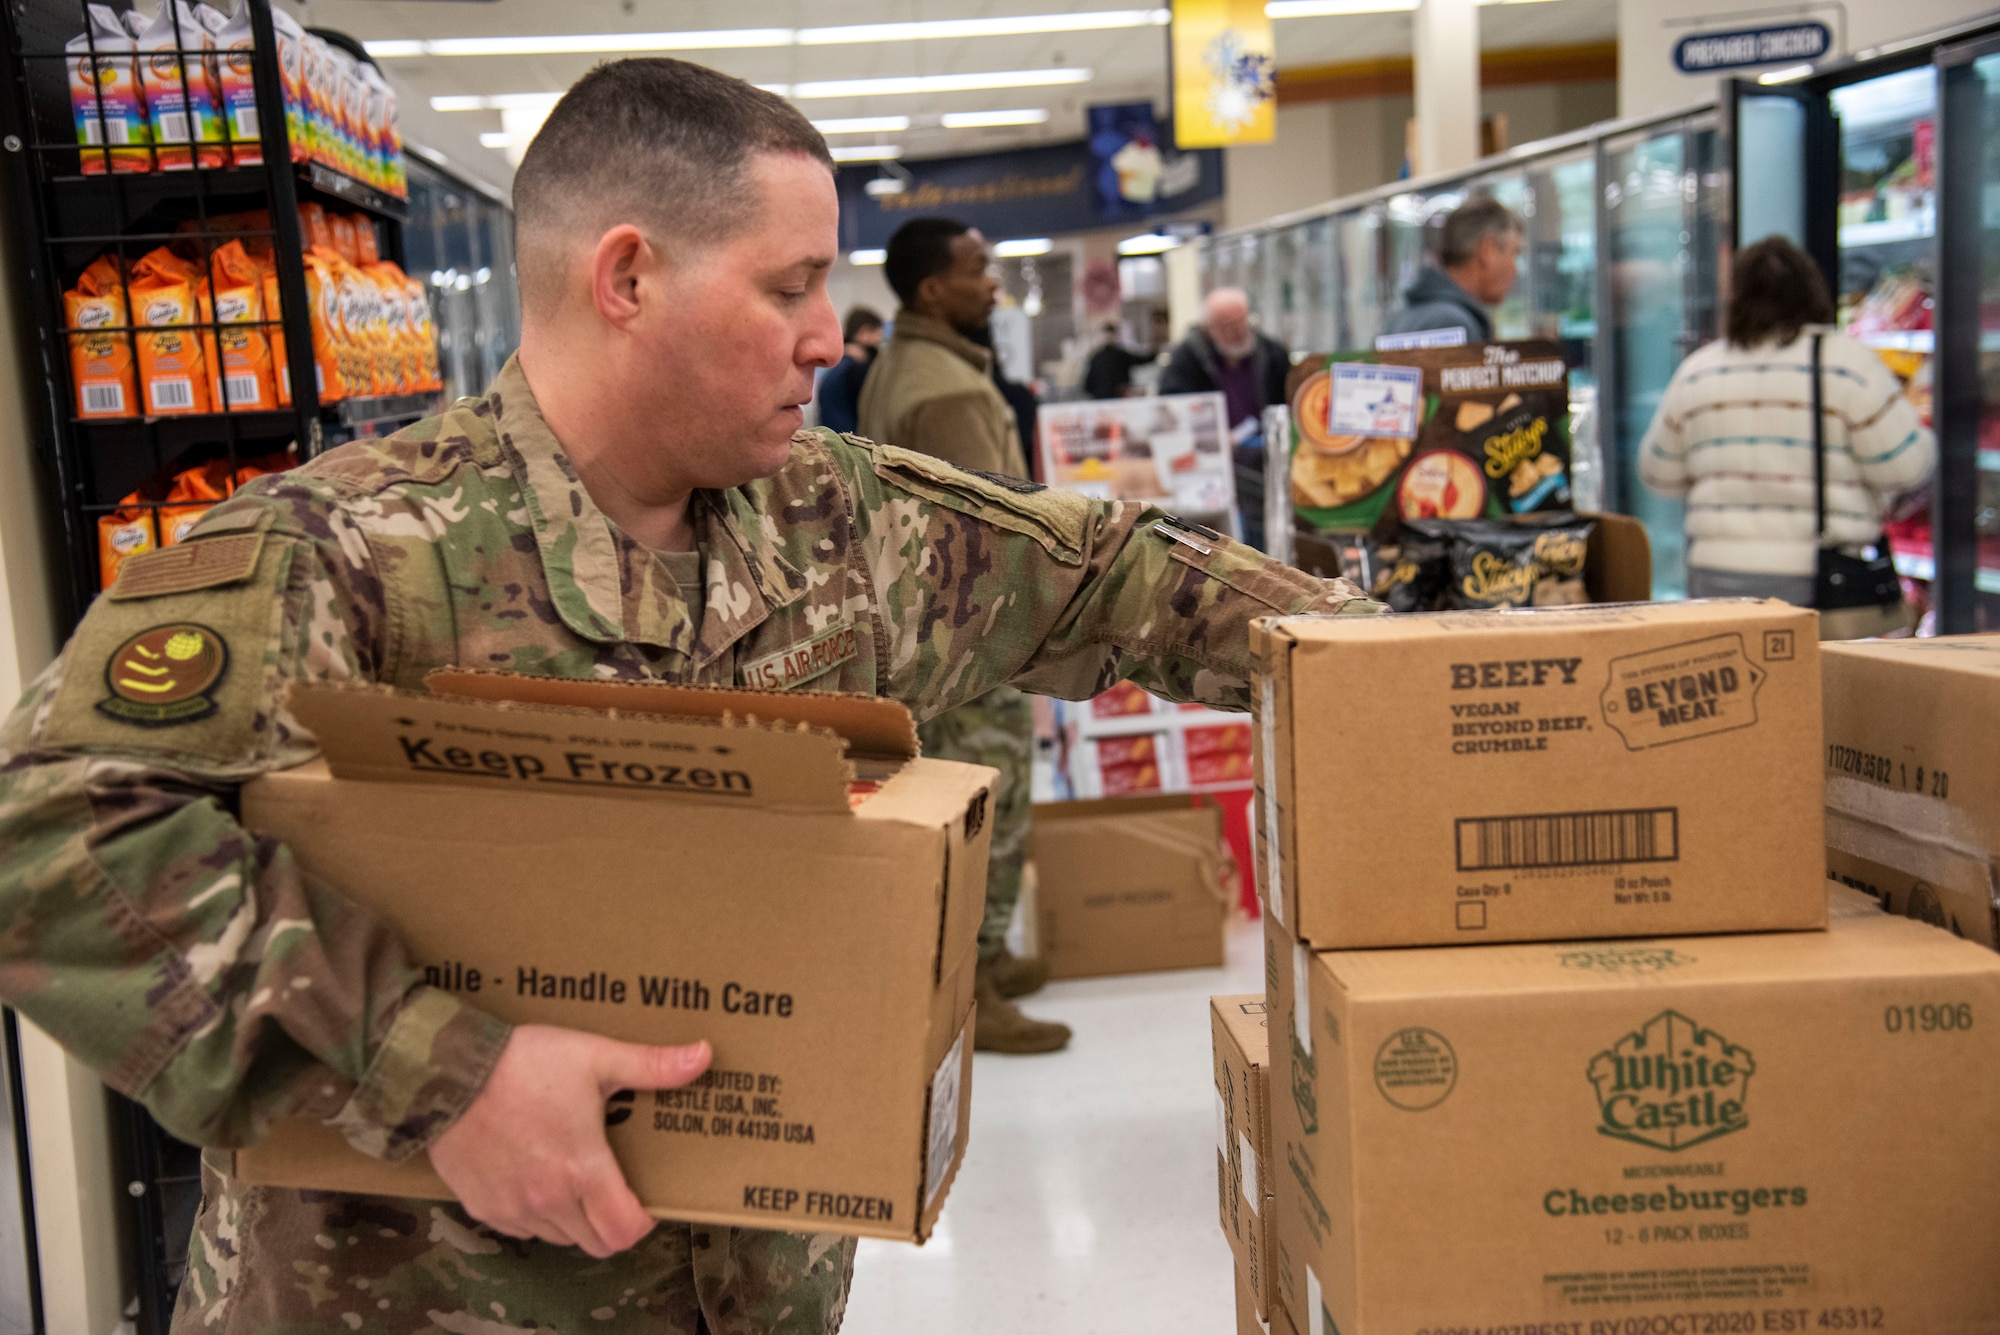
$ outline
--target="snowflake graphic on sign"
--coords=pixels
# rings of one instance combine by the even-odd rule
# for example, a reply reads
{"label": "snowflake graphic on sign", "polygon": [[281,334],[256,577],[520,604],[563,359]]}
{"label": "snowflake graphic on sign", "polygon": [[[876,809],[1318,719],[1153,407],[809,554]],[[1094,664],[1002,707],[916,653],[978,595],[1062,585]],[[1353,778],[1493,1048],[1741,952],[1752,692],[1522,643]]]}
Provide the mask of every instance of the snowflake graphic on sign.
{"label": "snowflake graphic on sign", "polygon": [[1675,1152],[1747,1128],[1747,1081],[1756,1070],[1753,1054],[1678,1012],[1667,1009],[1593,1058],[1587,1071],[1600,1107],[1599,1134]]}
{"label": "snowflake graphic on sign", "polygon": [[1270,54],[1245,50],[1242,35],[1230,29],[1216,36],[1204,51],[1203,62],[1213,78],[1205,105],[1215,123],[1232,135],[1254,119],[1262,105],[1275,97],[1275,61]]}

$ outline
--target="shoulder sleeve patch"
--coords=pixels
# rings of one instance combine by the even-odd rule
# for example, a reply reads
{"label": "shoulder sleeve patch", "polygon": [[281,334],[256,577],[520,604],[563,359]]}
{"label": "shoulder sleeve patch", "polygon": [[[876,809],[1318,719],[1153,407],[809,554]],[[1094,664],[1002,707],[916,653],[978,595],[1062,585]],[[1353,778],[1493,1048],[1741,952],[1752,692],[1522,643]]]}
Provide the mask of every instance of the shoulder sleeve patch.
{"label": "shoulder sleeve patch", "polygon": [[129,559],[120,568],[118,579],[105,596],[113,601],[126,601],[225,586],[245,581],[255,572],[266,535],[260,530],[186,541]]}
{"label": "shoulder sleeve patch", "polygon": [[932,502],[1031,538],[1062,563],[1080,566],[1093,503],[1077,493],[1017,479],[964,470],[936,458],[893,446],[870,445],[877,475],[889,483]]}

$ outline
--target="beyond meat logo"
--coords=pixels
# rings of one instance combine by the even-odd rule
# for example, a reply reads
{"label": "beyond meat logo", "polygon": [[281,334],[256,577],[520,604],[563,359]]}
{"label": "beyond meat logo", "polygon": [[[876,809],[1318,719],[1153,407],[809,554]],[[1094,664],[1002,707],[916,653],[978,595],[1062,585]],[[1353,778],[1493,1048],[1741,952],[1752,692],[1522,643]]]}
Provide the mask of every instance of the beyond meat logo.
{"label": "beyond meat logo", "polygon": [[1613,659],[1600,702],[1604,719],[1621,736],[1630,750],[1640,750],[1749,727],[1757,722],[1755,694],[1769,673],[1749,658],[1740,635],[1732,633]]}
{"label": "beyond meat logo", "polygon": [[1747,1082],[1756,1069],[1752,1054],[1678,1012],[1667,1009],[1593,1058],[1587,1070],[1600,1108],[1599,1134],[1674,1152],[1747,1127]]}

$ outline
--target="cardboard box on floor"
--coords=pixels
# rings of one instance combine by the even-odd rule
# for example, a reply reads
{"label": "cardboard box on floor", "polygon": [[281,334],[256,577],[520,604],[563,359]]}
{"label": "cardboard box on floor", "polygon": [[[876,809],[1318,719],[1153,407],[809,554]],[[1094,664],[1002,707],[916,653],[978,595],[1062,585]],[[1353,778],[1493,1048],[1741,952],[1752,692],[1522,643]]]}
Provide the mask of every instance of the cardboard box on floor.
{"label": "cardboard box on floor", "polygon": [[1312,953],[1273,925],[1266,937],[1274,1060],[1272,1124],[1280,1301],[1303,1335],[1506,1329],[1573,1332],[1642,1330],[1971,1332],[2000,1329],[2000,1156],[2000,1006],[2000,957],[1880,910],[1864,897],[1838,887],[1829,931],[1416,950]]}
{"label": "cardboard box on floor", "polygon": [[1053,978],[1069,978],[1222,965],[1228,901],[1221,874],[1225,854],[1221,809],[1211,797],[1178,795],[1038,804],[1034,809],[1030,849],[1036,872],[1035,901],[1038,945]]}
{"label": "cardboard box on floor", "polygon": [[1930,922],[1990,948],[2000,944],[2000,766],[1995,765],[1995,739],[2000,737],[2000,633],[1939,638],[1828,644],[1823,647],[1825,706],[1825,792],[1829,875],[1877,896],[1889,911]]}
{"label": "cardboard box on floor", "polygon": [[1268,1161],[1269,1088],[1266,1001],[1262,994],[1211,997],[1211,1021],[1218,1114],[1218,1192],[1221,1224],[1235,1258],[1239,1276],[1249,1284],[1258,1316],[1268,1318],[1276,1289],[1270,1275],[1271,1182]]}
{"label": "cardboard box on floor", "polygon": [[1270,913],[1298,937],[1324,949],[1814,928],[1823,924],[1819,653],[1814,613],[1777,603],[1731,601],[1428,614],[1377,618],[1293,616],[1257,621],[1251,635],[1257,662],[1260,881]]}
{"label": "cardboard box on floor", "polygon": [[[969,1036],[977,928],[982,915],[994,770],[919,757],[910,715],[892,700],[434,673],[430,697],[370,688],[294,687],[294,711],[322,742],[324,761],[258,778],[243,789],[244,824],[285,842],[301,866],[392,925],[431,980],[509,1022],[559,1024],[645,1044],[711,1041],[714,1066],[691,1087],[613,1100],[607,1120],[611,1145],[640,1200],[656,1217],[923,1241],[938,1214],[966,1142],[972,1050]],[[450,1196],[423,1157],[395,1166],[358,1154],[330,1127],[292,1120],[234,1160],[245,1182],[430,1198]]]}

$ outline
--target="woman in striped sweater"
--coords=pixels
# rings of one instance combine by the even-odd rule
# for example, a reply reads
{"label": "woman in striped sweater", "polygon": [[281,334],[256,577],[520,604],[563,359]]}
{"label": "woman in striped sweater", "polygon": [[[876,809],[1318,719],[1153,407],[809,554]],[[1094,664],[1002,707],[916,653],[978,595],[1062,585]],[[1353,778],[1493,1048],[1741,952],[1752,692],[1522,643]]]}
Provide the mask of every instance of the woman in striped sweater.
{"label": "woman in striped sweater", "polygon": [[1830,327],[1835,311],[1819,269],[1799,247],[1776,235],[1743,249],[1733,267],[1725,338],[1691,354],[1676,371],[1640,450],[1640,475],[1647,488],[1665,497],[1686,499],[1688,591],[1690,597],[1776,597],[1801,606],[1812,605],[1819,538],[1815,531],[1811,339],[1820,336],[1827,544],[1855,551],[1878,540],[1884,515],[1897,497],[1927,483],[1935,466],[1935,442],[1887,368],[1871,350]]}

